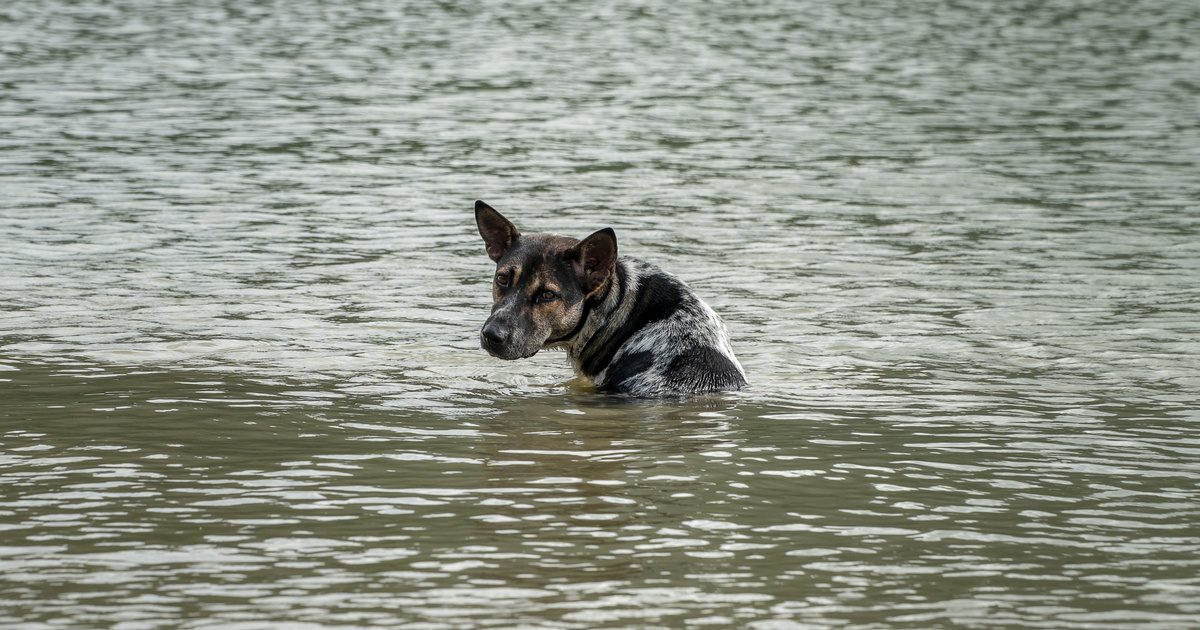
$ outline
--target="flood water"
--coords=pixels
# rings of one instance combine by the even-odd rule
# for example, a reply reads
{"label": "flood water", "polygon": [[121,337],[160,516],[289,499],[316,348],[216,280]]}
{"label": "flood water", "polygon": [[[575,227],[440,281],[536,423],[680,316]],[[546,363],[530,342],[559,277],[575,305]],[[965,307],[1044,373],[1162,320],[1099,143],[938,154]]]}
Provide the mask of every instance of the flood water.
{"label": "flood water", "polygon": [[[940,627],[1195,628],[1200,614],[1200,4],[1191,1],[994,3],[771,2],[697,3],[97,2],[40,0],[0,6],[0,627],[398,627],[415,628]],[[578,236],[612,225],[623,253],[653,260],[682,277],[724,317],[752,388],[691,401],[630,401],[600,396],[574,380],[561,353],[502,363],[477,348],[492,272],[473,222],[473,200],[484,198],[524,228]]]}

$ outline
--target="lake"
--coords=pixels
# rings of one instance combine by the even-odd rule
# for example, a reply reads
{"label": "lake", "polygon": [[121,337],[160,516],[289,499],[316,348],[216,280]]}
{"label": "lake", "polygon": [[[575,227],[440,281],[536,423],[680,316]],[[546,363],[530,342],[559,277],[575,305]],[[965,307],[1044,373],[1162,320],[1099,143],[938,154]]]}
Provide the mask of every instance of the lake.
{"label": "lake", "polygon": [[[1200,617],[1200,69],[1200,6],[1193,2],[897,3],[751,1],[723,3],[123,2],[41,0],[0,7],[0,626],[16,627],[217,628],[826,628],[1195,628]],[[472,218],[475,198],[491,203],[523,229],[576,236],[613,226],[623,253],[652,260],[680,276],[724,318],[751,388],[687,401],[634,401],[600,395],[575,379],[562,352],[504,363],[478,348],[493,273]]]}

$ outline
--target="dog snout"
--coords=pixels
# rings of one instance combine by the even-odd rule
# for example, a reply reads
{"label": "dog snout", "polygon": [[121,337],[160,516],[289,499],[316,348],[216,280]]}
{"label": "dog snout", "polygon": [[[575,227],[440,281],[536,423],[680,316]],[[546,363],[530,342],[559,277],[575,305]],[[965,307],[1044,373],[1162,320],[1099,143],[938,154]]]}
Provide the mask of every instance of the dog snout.
{"label": "dog snout", "polygon": [[495,321],[490,321],[486,323],[481,332],[481,337],[485,348],[490,349],[499,349],[505,342],[507,335],[503,327]]}
{"label": "dog snout", "polygon": [[505,359],[515,359],[513,348],[513,328],[504,321],[494,318],[487,321],[480,333],[481,341],[481,347],[494,357]]}
{"label": "dog snout", "polygon": [[480,332],[480,341],[481,347],[494,357],[506,360],[511,360],[531,356],[537,352],[537,347],[527,347],[531,340],[521,324],[510,319],[499,317],[491,317],[484,325]]}

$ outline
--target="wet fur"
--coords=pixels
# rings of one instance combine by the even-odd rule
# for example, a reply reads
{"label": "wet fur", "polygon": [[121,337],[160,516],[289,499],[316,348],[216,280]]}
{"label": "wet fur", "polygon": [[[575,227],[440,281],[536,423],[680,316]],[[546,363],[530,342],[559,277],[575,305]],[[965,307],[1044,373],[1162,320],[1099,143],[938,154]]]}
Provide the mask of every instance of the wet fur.
{"label": "wet fur", "polygon": [[[724,325],[718,316],[678,278],[651,263],[631,257],[616,257],[616,238],[611,230],[602,230],[583,240],[548,234],[522,234],[489,205],[477,201],[475,214],[490,255],[497,263],[497,276],[508,280],[508,287],[493,282],[493,311],[481,332],[481,345],[496,357],[507,359],[527,357],[546,347],[564,349],[578,374],[592,380],[601,391],[644,397],[677,396],[743,388],[747,383],[742,369],[732,351]],[[548,289],[559,297],[549,302],[538,302],[538,296]]]}

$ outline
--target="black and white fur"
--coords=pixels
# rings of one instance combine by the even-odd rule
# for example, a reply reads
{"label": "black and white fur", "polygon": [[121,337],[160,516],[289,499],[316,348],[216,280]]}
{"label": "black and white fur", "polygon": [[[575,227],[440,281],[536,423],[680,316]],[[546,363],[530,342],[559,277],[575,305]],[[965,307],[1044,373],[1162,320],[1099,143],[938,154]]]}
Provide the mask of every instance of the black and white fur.
{"label": "black and white fur", "polygon": [[747,384],[742,367],[733,354],[724,324],[714,311],[694,294],[680,279],[649,262],[630,257],[620,257],[617,262],[612,284],[589,315],[578,336],[555,345],[565,349],[577,373],[593,380],[601,390],[648,397],[673,396],[742,388]]}
{"label": "black and white fur", "polygon": [[[511,359],[531,356],[544,347],[564,349],[578,374],[592,380],[601,391],[644,397],[672,397],[743,388],[747,383],[742,367],[734,356],[723,321],[680,280],[650,262],[617,255],[615,235],[611,229],[600,230],[582,241],[561,236],[544,234],[521,235],[512,224],[484,202],[476,201],[476,219],[491,256],[497,263],[497,277],[507,281],[503,289],[496,287],[493,312],[481,331],[481,345],[496,357]],[[554,288],[554,304],[538,302],[545,286]]]}

